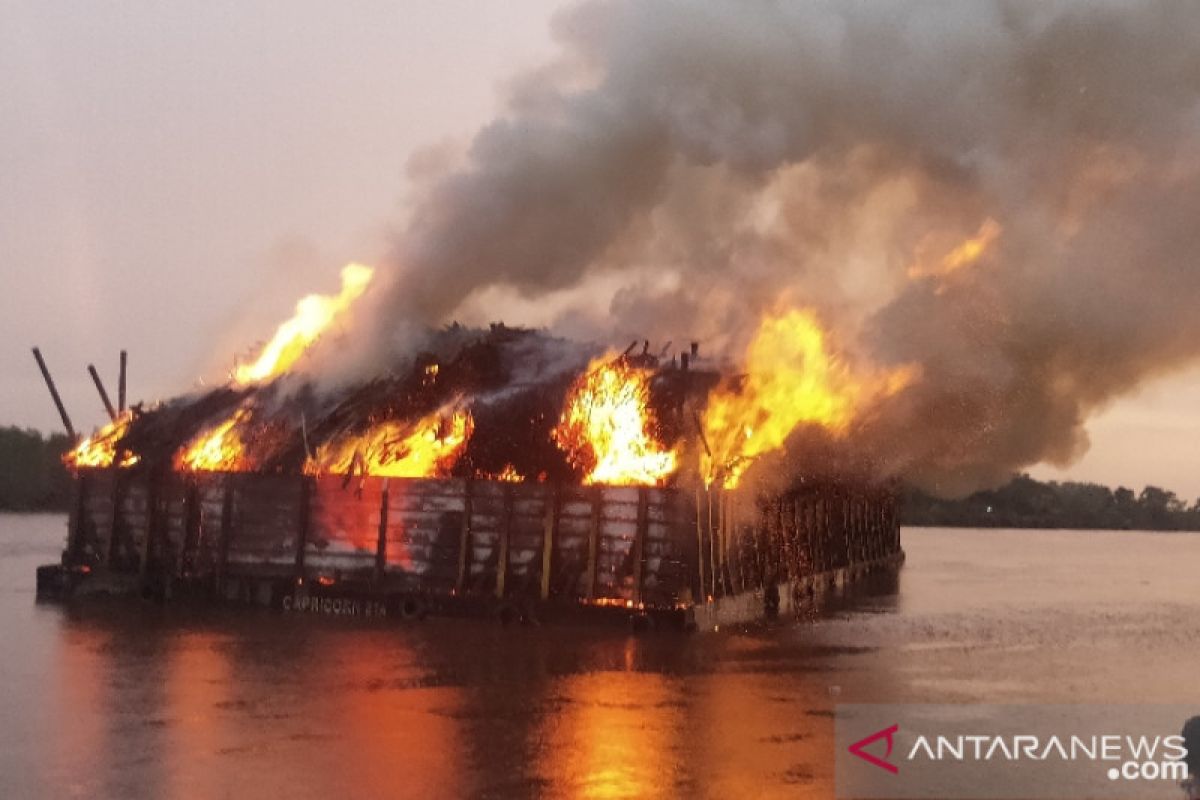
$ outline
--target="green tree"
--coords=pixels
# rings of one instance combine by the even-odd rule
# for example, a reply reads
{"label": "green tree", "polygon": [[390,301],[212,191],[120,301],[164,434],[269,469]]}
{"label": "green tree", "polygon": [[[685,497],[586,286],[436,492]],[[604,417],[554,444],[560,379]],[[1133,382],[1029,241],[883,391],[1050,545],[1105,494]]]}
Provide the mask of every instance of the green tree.
{"label": "green tree", "polygon": [[71,476],[62,463],[62,455],[71,445],[66,436],[59,434],[45,438],[37,431],[4,426],[0,431],[0,509],[21,511],[64,510],[68,509],[71,493]]}

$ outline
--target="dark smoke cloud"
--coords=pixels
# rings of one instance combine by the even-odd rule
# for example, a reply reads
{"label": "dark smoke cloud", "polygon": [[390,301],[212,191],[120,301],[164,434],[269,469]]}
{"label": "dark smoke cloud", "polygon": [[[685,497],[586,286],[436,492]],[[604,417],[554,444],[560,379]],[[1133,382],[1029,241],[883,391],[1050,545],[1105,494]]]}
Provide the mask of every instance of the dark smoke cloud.
{"label": "dark smoke cloud", "polygon": [[[941,493],[965,492],[1034,462],[1068,463],[1087,447],[1083,424],[1091,412],[1151,376],[1177,368],[1200,354],[1200,225],[1200,47],[1200,3],[794,2],[683,0],[676,2],[591,2],[557,18],[562,60],[517,82],[507,112],[479,132],[464,157],[422,184],[395,249],[391,277],[371,341],[386,342],[396,321],[446,322],[480,291],[502,287],[528,297],[567,296],[582,308],[599,302],[591,288],[619,275],[595,335],[696,338],[736,356],[764,311],[785,300],[816,308],[854,355],[884,365],[919,364],[921,379],[864,418],[848,442],[884,474],[903,474]],[[978,263],[946,276],[907,277],[914,261],[939,257],[990,218],[1001,224],[1002,236]]]}

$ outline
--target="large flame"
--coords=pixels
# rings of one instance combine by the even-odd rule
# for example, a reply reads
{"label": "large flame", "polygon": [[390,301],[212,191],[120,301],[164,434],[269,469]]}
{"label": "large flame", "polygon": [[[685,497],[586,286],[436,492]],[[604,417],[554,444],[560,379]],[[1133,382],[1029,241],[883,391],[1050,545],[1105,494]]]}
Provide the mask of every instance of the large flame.
{"label": "large flame", "polygon": [[652,434],[654,419],[648,404],[650,396],[650,372],[631,366],[625,359],[607,357],[593,361],[585,373],[576,380],[569,392],[566,406],[553,433],[556,442],[566,453],[572,464],[587,471],[585,484],[657,485],[668,477],[677,469],[677,453],[656,441]]}
{"label": "large flame", "polygon": [[245,446],[241,434],[244,427],[251,419],[251,412],[245,407],[238,409],[223,421],[201,433],[177,454],[174,467],[181,470],[206,471],[240,471],[248,469],[245,458]]}
{"label": "large flame", "polygon": [[745,365],[747,372],[740,386],[724,384],[710,394],[702,425],[706,451],[701,456],[701,473],[708,485],[717,479],[727,488],[734,488],[755,458],[781,447],[794,428],[805,423],[819,425],[835,433],[844,433],[867,398],[899,390],[911,377],[910,371],[902,369],[882,374],[856,375],[845,361],[830,351],[824,331],[812,312],[792,309],[764,318],[746,353]]}
{"label": "large flame", "polygon": [[[107,467],[112,466],[116,457],[117,443],[126,433],[132,420],[132,412],[126,411],[119,416],[117,420],[109,423],[81,442],[73,450],[63,454],[63,462],[68,466],[74,468],[97,467]],[[122,467],[130,467],[137,463],[140,458],[132,453],[127,453],[116,465]]]}
{"label": "large flame", "polygon": [[339,437],[320,446],[306,464],[305,471],[310,474],[361,474],[391,477],[422,478],[446,476],[454,465],[473,431],[474,423],[469,411],[457,402],[415,421],[391,420],[380,423],[359,435]]}
{"label": "large flame", "polygon": [[243,385],[261,382],[287,371],[332,322],[349,307],[365,291],[373,276],[373,269],[360,264],[349,264],[341,270],[342,288],[336,296],[311,294],[298,301],[294,316],[280,325],[275,334],[252,363],[239,365],[234,372],[234,382]]}

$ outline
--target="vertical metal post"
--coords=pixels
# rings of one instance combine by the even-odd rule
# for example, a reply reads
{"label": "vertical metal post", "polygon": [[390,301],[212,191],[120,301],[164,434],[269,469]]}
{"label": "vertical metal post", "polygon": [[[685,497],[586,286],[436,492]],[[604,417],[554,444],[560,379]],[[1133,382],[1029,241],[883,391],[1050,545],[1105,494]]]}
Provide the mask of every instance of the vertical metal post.
{"label": "vertical metal post", "polygon": [[700,597],[697,597],[697,601],[702,601],[705,593],[704,543],[703,538],[702,506],[701,499],[701,491],[698,487],[695,492],[696,523],[697,543],[697,553],[698,589]]}
{"label": "vertical metal post", "polygon": [[110,531],[106,564],[112,569],[116,569],[119,553],[119,539],[123,532],[123,515],[122,510],[123,498],[122,473],[117,469],[109,469],[112,478]]}
{"label": "vertical metal post", "polygon": [[70,419],[41,353],[38,347],[33,347],[32,352],[40,370],[69,438],[74,442],[77,438],[77,434],[71,423]]}
{"label": "vertical metal post", "polygon": [[794,549],[793,545],[794,535],[793,519],[789,512],[792,499],[791,494],[781,495],[778,501],[777,514],[779,518],[779,527],[781,535],[780,550],[780,582],[790,580],[794,574],[793,555]]}
{"label": "vertical metal post", "polygon": [[233,517],[236,474],[227,474],[223,486],[222,506],[217,559],[216,572],[218,587],[220,587],[226,575],[228,562],[228,555],[233,534]]}
{"label": "vertical metal post", "polygon": [[498,545],[499,549],[495,587],[495,596],[502,599],[505,595],[505,589],[508,567],[513,510],[512,484],[504,482],[502,492],[502,511]]}
{"label": "vertical metal post", "polygon": [[728,581],[728,559],[727,516],[728,492],[722,489],[718,496],[717,513],[717,578],[722,596],[728,595],[730,587]]}
{"label": "vertical metal post", "polygon": [[542,600],[549,599],[554,561],[553,556],[558,526],[558,519],[560,511],[560,503],[559,488],[556,483],[546,488],[541,575],[540,595]]}
{"label": "vertical metal post", "polygon": [[732,492],[723,490],[720,501],[721,558],[721,582],[722,592],[727,595],[733,593],[731,543],[733,538],[732,533]]}
{"label": "vertical metal post", "polygon": [[381,583],[383,579],[386,565],[387,535],[389,504],[389,486],[388,479],[384,478],[382,482],[381,499],[379,513],[379,519],[374,574],[376,583]]}
{"label": "vertical metal post", "polygon": [[120,351],[118,381],[118,412],[124,412],[127,407],[127,351],[123,349]]}
{"label": "vertical metal post", "polygon": [[712,492],[710,491],[706,493],[707,501],[707,524],[709,552],[709,585],[708,594],[714,598],[717,596],[716,581],[717,574],[716,555],[716,537],[714,532]]}
{"label": "vertical metal post", "polygon": [[85,534],[88,522],[86,518],[88,490],[91,483],[91,477],[85,473],[81,473],[75,483],[76,500],[72,514],[69,520],[68,539],[65,557],[66,565],[72,566],[80,564],[85,544]]}
{"label": "vertical metal post", "polygon": [[826,506],[827,502],[823,495],[816,498],[814,505],[814,523],[813,532],[814,538],[815,572],[820,573],[826,571],[825,546],[825,540],[827,536],[828,524]]}
{"label": "vertical metal post", "polygon": [[592,510],[588,544],[588,559],[585,590],[587,600],[593,600],[596,596],[598,564],[597,566],[603,499],[601,487],[596,486],[591,488],[592,502]]}
{"label": "vertical metal post", "polygon": [[644,577],[645,548],[648,531],[648,516],[649,490],[644,486],[638,488],[638,497],[637,516],[633,549],[633,601],[635,605],[642,603],[642,597]]}
{"label": "vertical metal post", "polygon": [[308,539],[311,517],[310,503],[312,491],[312,478],[303,475],[300,479],[300,497],[298,513],[295,560],[295,576],[298,582],[303,580],[305,568],[305,553]]}
{"label": "vertical metal post", "polygon": [[726,576],[731,591],[736,594],[742,592],[742,579],[740,574],[741,560],[737,547],[739,539],[737,495],[736,491],[728,491],[725,496],[726,520],[725,524],[726,536],[725,548],[726,552]]}
{"label": "vertical metal post", "polygon": [[160,501],[162,477],[158,474],[150,474],[147,479],[147,510],[145,534],[140,555],[139,573],[144,581],[149,572],[151,560],[159,557],[164,549],[160,546],[159,538],[162,533],[162,521],[159,507]]}
{"label": "vertical metal post", "polygon": [[797,501],[793,507],[798,544],[798,577],[810,577],[812,573],[812,551],[811,526],[809,522],[809,504],[806,497],[797,497]]}
{"label": "vertical metal post", "polygon": [[843,501],[845,510],[844,517],[844,528],[843,535],[845,556],[843,566],[848,567],[854,563],[855,557],[854,549],[855,539],[855,499],[852,492],[847,491]]}
{"label": "vertical metal post", "polygon": [[196,552],[199,546],[201,531],[201,512],[199,498],[199,488],[195,479],[189,478],[185,487],[184,512],[184,527],[182,547],[182,551],[180,555],[179,574],[185,577],[193,573],[195,566]]}
{"label": "vertical metal post", "polygon": [[460,595],[464,592],[471,560],[472,542],[472,495],[473,483],[470,478],[465,478],[463,485],[464,511],[460,531],[457,572],[455,586],[455,593]]}

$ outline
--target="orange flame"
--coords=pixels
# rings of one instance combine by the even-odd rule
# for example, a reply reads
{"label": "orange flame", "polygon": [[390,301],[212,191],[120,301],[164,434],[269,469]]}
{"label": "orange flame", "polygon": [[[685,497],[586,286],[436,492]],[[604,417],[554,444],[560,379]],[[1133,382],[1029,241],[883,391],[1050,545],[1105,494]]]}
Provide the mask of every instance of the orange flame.
{"label": "orange flame", "polygon": [[510,463],[505,465],[499,473],[493,473],[477,472],[475,476],[477,479],[492,480],[503,482],[516,483],[520,483],[525,481],[525,476],[518,471],[513,464]]}
{"label": "orange flame", "polygon": [[333,321],[347,310],[356,299],[364,293],[373,276],[373,268],[358,264],[349,264],[341,270],[342,290],[335,296],[311,294],[298,301],[294,316],[283,323],[252,363],[238,365],[234,373],[234,382],[239,385],[257,383],[274,377],[288,370]]}
{"label": "orange flame", "polygon": [[664,448],[651,436],[654,420],[648,404],[650,393],[650,372],[629,365],[626,361],[609,357],[592,361],[585,373],[577,379],[569,392],[566,406],[552,436],[574,466],[588,470],[584,484],[657,485],[671,475],[677,468],[677,453]]}
{"label": "orange flame", "polygon": [[[91,436],[83,440],[73,450],[63,454],[63,463],[72,468],[107,467],[113,465],[116,455],[117,442],[125,435],[132,420],[132,414],[128,410],[120,415],[118,419],[104,426]],[[139,457],[131,453],[127,453],[116,466],[123,467],[131,467],[139,461]]]}
{"label": "orange flame", "polygon": [[377,424],[361,435],[340,437],[320,446],[304,467],[307,474],[363,474],[390,477],[420,478],[446,476],[454,465],[473,431],[474,423],[468,410],[455,403],[422,418],[414,423],[402,420],[391,420]]}
{"label": "orange flame", "polygon": [[959,244],[949,252],[936,265],[925,265],[919,260],[908,268],[908,277],[913,279],[936,276],[945,276],[976,263],[988,250],[1000,236],[1002,228],[995,220],[989,217],[981,225],[977,233]]}
{"label": "orange flame", "polygon": [[707,485],[719,479],[726,488],[734,488],[755,458],[781,447],[798,424],[817,424],[837,434],[846,432],[864,398],[882,392],[891,395],[911,379],[911,370],[902,369],[880,376],[857,376],[844,361],[829,351],[824,330],[810,311],[789,310],[777,315],[765,317],[745,356],[747,373],[740,388],[723,385],[710,394],[702,424],[707,452],[701,454],[701,473]]}
{"label": "orange flame", "polygon": [[231,416],[197,436],[192,442],[178,453],[175,460],[175,469],[198,471],[240,471],[249,468],[245,461],[245,446],[241,436],[242,428],[250,421],[251,415],[249,409],[243,407],[236,410]]}

